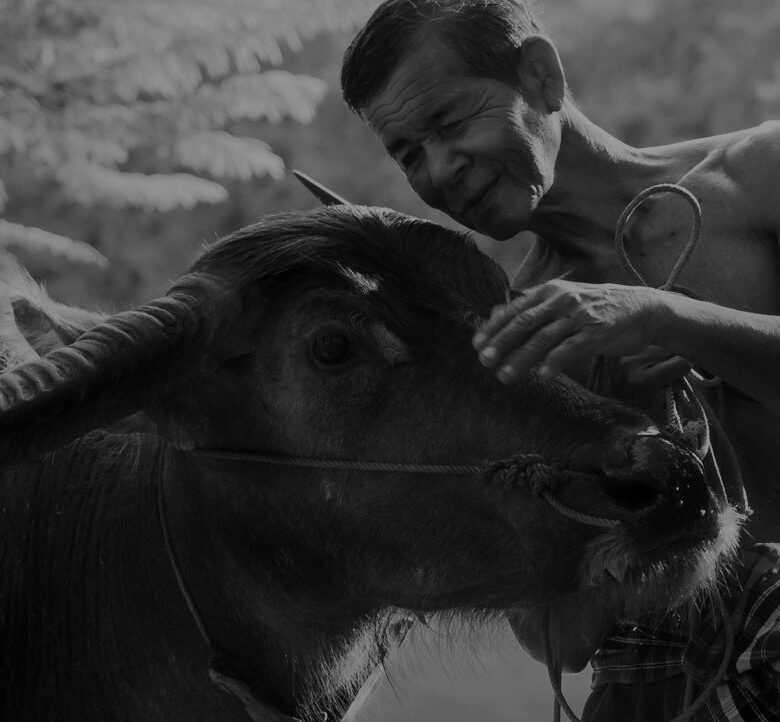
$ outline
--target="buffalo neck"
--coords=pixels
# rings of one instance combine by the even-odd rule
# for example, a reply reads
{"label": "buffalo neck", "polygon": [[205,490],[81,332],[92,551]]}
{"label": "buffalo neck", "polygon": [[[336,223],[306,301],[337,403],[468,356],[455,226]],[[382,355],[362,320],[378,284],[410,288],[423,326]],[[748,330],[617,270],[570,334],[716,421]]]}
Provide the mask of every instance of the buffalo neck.
{"label": "buffalo neck", "polygon": [[[311,572],[300,566],[307,553],[296,532],[289,532],[287,494],[294,494],[303,472],[291,483],[287,471],[239,462],[211,462],[182,452],[170,455],[165,475],[165,506],[173,548],[188,592],[191,596],[221,667],[247,685],[257,699],[288,715],[331,720],[339,718],[372,668],[365,663],[376,656],[371,609],[351,605],[346,613],[301,581]],[[337,595],[338,582],[331,578],[324,593]],[[323,587],[321,579],[313,587]]]}
{"label": "buffalo neck", "polygon": [[15,710],[13,718],[21,722],[37,718],[35,708],[61,710],[61,719],[142,720],[175,719],[180,710],[190,710],[189,720],[202,720],[200,709],[216,706],[225,695],[205,683],[208,657],[182,601],[164,549],[157,512],[156,481],[161,475],[165,450],[160,438],[96,433],[40,461],[6,473],[2,479],[4,504],[1,521],[11,532],[0,535],[3,578],[10,581],[0,592],[0,609],[15,626],[3,628],[0,656],[7,671],[4,694],[11,695],[0,708]]}

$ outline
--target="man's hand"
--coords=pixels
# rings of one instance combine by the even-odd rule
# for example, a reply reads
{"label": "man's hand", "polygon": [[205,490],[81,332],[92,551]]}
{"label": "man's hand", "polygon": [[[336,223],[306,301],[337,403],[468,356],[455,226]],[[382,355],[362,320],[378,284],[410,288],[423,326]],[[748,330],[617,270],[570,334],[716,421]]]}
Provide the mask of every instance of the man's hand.
{"label": "man's hand", "polygon": [[692,368],[691,364],[682,357],[671,354],[668,350],[658,346],[650,346],[641,353],[621,358],[622,381],[627,392],[635,396],[653,393],[686,375]]}
{"label": "man's hand", "polygon": [[634,381],[656,382],[661,379],[659,386],[685,373],[687,363],[665,351],[647,351],[653,342],[656,328],[664,322],[665,292],[645,287],[581,283],[562,280],[553,280],[525,291],[506,305],[494,307],[490,318],[474,337],[473,342],[484,365],[496,370],[499,380],[509,383],[535,369],[542,378],[549,378],[563,371],[574,362],[601,354],[628,357]]}

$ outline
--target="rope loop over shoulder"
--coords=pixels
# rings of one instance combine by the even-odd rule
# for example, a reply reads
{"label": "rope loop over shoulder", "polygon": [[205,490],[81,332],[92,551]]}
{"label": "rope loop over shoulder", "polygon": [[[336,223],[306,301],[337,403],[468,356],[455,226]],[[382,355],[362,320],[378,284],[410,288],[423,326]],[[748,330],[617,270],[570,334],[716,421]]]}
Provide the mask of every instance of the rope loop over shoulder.
{"label": "rope loop over shoulder", "polygon": [[648,285],[644,278],[632,263],[629,258],[625,248],[625,229],[632,215],[644,201],[653,196],[665,193],[674,193],[684,198],[690,206],[693,216],[693,224],[687,244],[676,261],[665,283],[661,286],[661,290],[670,290],[674,285],[695,247],[700,235],[702,222],[702,213],[700,204],[696,196],[687,189],[677,184],[671,183],[662,183],[647,188],[638,194],[625,208],[621,214],[616,225],[615,236],[615,246],[622,264],[643,287]]}

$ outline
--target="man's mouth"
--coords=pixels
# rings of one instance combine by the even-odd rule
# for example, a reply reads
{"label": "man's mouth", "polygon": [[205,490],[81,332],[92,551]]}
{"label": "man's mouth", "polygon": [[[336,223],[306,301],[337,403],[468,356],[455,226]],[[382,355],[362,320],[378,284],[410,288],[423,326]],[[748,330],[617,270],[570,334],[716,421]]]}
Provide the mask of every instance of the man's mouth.
{"label": "man's mouth", "polygon": [[464,218],[472,211],[478,207],[487,197],[491,192],[497,183],[497,179],[493,179],[482,187],[479,191],[470,198],[462,208],[461,214]]}

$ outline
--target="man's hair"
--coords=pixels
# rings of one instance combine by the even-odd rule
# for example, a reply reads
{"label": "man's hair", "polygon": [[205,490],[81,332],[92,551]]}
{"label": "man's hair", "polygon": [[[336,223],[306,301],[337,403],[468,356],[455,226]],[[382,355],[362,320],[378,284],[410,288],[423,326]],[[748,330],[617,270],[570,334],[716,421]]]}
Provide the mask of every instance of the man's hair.
{"label": "man's hair", "polygon": [[457,52],[471,71],[478,77],[488,77],[517,84],[517,50],[525,38],[544,31],[531,0],[386,0],[373,14],[348,47],[342,64],[341,83],[344,101],[357,115],[383,89],[402,60],[428,37],[436,36]]}

